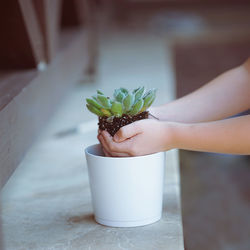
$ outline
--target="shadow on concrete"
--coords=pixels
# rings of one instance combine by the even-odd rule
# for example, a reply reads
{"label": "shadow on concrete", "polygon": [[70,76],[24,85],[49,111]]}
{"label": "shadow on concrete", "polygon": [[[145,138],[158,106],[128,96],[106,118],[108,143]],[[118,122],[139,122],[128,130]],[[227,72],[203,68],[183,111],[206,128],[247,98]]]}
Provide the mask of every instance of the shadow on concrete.
{"label": "shadow on concrete", "polygon": [[80,224],[89,223],[87,224],[91,223],[96,224],[94,217],[94,214],[86,214],[88,215],[84,214],[86,215],[81,215],[75,216],[68,218],[67,222],[71,224],[73,223],[76,224]]}

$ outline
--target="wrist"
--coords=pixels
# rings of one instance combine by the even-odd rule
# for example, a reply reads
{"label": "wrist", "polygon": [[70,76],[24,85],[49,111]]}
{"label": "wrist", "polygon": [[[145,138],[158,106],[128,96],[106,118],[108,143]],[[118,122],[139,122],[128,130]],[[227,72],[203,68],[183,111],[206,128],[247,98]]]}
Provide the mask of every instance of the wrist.
{"label": "wrist", "polygon": [[177,148],[180,148],[181,146],[181,135],[183,132],[185,126],[183,125],[185,124],[174,122],[164,122],[164,127],[165,125],[164,132],[164,138],[166,150]]}

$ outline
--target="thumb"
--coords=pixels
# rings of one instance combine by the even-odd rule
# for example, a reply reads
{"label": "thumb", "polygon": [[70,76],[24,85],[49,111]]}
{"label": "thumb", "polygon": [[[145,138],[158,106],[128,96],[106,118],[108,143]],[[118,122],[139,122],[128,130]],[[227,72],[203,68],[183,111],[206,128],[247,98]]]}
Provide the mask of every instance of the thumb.
{"label": "thumb", "polygon": [[114,134],[113,140],[116,142],[121,142],[134,136],[140,133],[140,127],[136,124],[138,123],[134,122],[119,129],[115,135]]}

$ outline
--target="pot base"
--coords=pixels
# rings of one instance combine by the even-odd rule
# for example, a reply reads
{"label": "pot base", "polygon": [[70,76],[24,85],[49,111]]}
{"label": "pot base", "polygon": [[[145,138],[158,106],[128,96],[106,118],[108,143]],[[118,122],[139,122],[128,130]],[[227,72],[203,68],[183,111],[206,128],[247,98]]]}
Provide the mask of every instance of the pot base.
{"label": "pot base", "polygon": [[95,216],[95,218],[96,222],[102,225],[112,227],[135,227],[148,225],[156,222],[160,220],[161,219],[161,215],[159,215],[153,218],[143,220],[127,221],[115,221],[103,219],[99,218]]}

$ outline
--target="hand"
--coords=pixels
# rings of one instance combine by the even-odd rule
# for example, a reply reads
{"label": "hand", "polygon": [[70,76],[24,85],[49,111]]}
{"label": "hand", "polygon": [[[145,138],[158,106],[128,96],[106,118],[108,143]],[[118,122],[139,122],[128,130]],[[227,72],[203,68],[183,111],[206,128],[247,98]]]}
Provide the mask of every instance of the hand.
{"label": "hand", "polygon": [[98,134],[98,138],[103,148],[105,155],[111,157],[123,157],[145,155],[157,152],[168,150],[173,148],[173,137],[171,131],[171,123],[163,122],[151,119],[145,119],[132,123],[121,128],[113,137],[106,131],[102,131]]}
{"label": "hand", "polygon": [[159,116],[158,118],[159,114],[157,112],[157,107],[150,107],[148,110],[149,114],[148,118],[151,119],[161,120]]}

